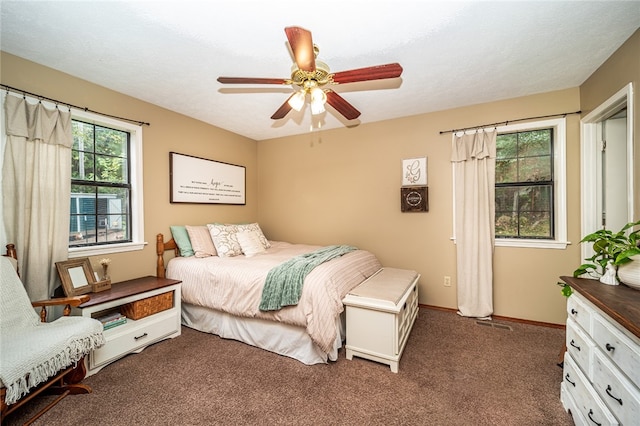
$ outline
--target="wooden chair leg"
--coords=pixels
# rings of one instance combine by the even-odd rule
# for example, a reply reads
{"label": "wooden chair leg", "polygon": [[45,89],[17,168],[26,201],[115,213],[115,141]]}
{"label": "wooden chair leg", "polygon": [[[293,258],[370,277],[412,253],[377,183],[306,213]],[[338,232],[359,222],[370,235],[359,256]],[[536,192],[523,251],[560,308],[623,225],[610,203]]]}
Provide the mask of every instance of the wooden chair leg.
{"label": "wooden chair leg", "polygon": [[4,420],[5,418],[8,413],[8,407],[5,402],[6,392],[6,388],[2,387],[1,389],[0,387],[0,425]]}
{"label": "wooden chair leg", "polygon": [[566,351],[566,343],[564,343],[562,348],[558,355],[558,361],[557,365],[562,368],[563,368],[564,359],[564,355]]}
{"label": "wooden chair leg", "polygon": [[81,382],[85,378],[86,374],[86,368],[84,358],[77,362],[77,366],[67,373],[63,378],[65,383],[70,384],[77,384]]}
{"label": "wooden chair leg", "polygon": [[70,393],[67,391],[65,392],[64,392],[58,397],[53,401],[51,402],[32,417],[26,422],[25,422],[23,426],[27,426],[32,424],[34,422],[44,414],[50,409],[67,396]]}
{"label": "wooden chair leg", "polygon": [[93,392],[90,386],[82,384],[65,384],[67,383],[56,386],[52,386],[47,389],[45,393],[48,394],[61,394],[65,393],[73,395],[82,394],[87,394]]}
{"label": "wooden chair leg", "polygon": [[50,394],[59,395],[56,399],[51,402],[25,423],[25,425],[31,424],[68,395],[83,394],[87,394],[92,392],[91,386],[78,383],[84,379],[86,372],[86,368],[84,363],[84,359],[80,359],[75,367],[69,367],[45,383],[30,391],[30,393],[14,404],[7,406],[4,399],[5,397],[6,389],[2,388],[0,393],[1,415],[1,423],[10,414],[40,394]]}

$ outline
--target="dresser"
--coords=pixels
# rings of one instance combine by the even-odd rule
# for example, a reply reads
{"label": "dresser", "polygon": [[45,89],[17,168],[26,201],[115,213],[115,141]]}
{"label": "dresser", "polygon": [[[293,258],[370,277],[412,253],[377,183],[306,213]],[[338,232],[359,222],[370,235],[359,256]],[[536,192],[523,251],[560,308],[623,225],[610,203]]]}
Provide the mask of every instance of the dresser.
{"label": "dresser", "polygon": [[125,323],[116,327],[104,331],[105,345],[93,351],[85,359],[87,366],[87,376],[93,375],[109,364],[131,353],[139,353],[148,346],[161,340],[176,337],[181,334],[181,281],[147,276],[113,284],[110,290],[90,294],[91,299],[73,310],[73,314],[88,317],[97,318],[105,312],[114,311],[124,311],[124,307],[159,296],[168,296],[172,303],[167,309],[135,319],[128,316]]}
{"label": "dresser", "polygon": [[561,384],[561,400],[564,407],[572,416],[576,425],[640,425],[640,291],[622,285],[616,286],[605,285],[596,280],[560,277],[572,287],[573,293],[567,300],[566,350],[564,358],[563,380]]}
{"label": "dresser", "polygon": [[400,359],[418,312],[418,293],[417,282],[420,276],[416,271],[392,268],[382,268],[350,292],[343,300],[346,310],[346,359],[351,360],[355,356],[375,361],[389,365],[392,372],[397,373]]}

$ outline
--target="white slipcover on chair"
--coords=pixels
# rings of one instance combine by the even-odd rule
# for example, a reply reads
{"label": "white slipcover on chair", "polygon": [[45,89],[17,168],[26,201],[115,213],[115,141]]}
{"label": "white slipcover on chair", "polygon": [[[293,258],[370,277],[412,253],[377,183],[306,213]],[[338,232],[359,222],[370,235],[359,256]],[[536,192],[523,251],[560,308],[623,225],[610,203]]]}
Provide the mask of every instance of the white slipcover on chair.
{"label": "white slipcover on chair", "polygon": [[40,321],[18,276],[11,261],[6,256],[0,256],[0,385],[7,389],[3,408],[17,402],[34,388],[80,360],[93,349],[104,345],[103,327],[98,320],[76,316],[70,317],[64,316],[49,323]]}

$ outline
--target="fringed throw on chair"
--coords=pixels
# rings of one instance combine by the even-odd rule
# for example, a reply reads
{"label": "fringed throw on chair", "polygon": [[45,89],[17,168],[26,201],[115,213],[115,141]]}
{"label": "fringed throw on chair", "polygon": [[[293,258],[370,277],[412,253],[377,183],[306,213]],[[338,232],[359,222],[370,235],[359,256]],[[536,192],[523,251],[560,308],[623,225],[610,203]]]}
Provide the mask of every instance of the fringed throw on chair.
{"label": "fringed throw on chair", "polygon": [[34,310],[27,294],[9,258],[0,256],[0,348],[0,384],[6,388],[5,401],[7,405],[15,403],[33,388],[65,368],[79,361],[94,348],[104,345],[104,337],[101,323],[93,319],[82,317],[62,317],[50,323],[41,323],[38,315]]}

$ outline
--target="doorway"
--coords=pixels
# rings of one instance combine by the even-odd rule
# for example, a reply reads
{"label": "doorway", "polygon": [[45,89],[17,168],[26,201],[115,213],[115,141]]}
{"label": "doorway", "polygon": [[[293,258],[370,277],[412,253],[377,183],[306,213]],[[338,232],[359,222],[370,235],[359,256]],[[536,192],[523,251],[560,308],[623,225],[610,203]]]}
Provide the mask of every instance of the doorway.
{"label": "doorway", "polygon": [[[581,120],[581,197],[582,221],[581,232],[582,236],[603,228],[618,231],[627,223],[633,221],[634,192],[633,183],[634,164],[633,159],[633,125],[632,84],[630,83]],[[588,256],[592,248],[582,245],[582,260]]]}
{"label": "doorway", "polygon": [[598,158],[598,167],[597,176],[601,177],[597,190],[597,217],[601,218],[601,227],[615,231],[620,229],[631,220],[628,216],[627,203],[629,174],[627,161],[627,142],[626,138],[627,122],[627,110],[625,106],[618,112],[598,123],[600,138],[600,154]]}

